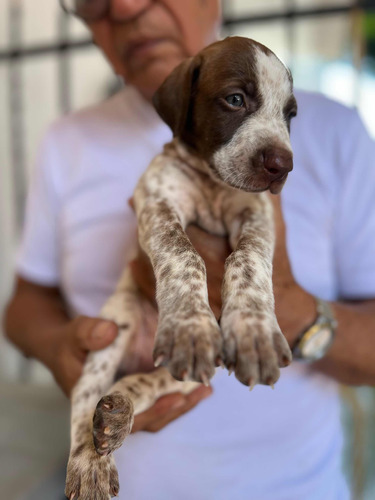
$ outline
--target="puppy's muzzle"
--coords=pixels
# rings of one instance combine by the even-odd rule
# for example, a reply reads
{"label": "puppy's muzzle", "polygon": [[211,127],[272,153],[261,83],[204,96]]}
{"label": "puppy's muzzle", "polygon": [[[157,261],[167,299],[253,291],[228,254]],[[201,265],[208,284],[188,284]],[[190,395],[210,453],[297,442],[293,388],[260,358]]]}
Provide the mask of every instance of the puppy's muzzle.
{"label": "puppy's muzzle", "polygon": [[259,161],[260,159],[260,167],[263,167],[270,181],[271,182],[280,180],[286,176],[293,168],[293,157],[291,152],[284,149],[278,148],[272,148],[261,151]]}
{"label": "puppy's muzzle", "polygon": [[289,172],[293,170],[293,157],[292,152],[286,149],[278,147],[271,147],[259,150],[255,161],[256,171],[259,176],[266,181],[271,192],[275,194],[280,192]]}

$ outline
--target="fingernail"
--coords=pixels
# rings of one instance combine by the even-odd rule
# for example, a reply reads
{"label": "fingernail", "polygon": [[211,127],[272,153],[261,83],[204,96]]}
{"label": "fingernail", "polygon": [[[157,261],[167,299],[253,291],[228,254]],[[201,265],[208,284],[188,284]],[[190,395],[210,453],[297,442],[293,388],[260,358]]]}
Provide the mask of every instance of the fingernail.
{"label": "fingernail", "polygon": [[111,325],[112,324],[107,321],[100,321],[94,328],[91,333],[91,338],[95,340],[104,337],[110,329]]}

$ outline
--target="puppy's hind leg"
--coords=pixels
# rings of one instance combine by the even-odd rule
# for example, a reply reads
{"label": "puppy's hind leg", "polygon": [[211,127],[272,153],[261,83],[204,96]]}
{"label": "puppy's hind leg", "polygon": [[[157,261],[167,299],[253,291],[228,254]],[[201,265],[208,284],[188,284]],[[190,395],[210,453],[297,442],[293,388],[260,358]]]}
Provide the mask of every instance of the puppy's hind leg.
{"label": "puppy's hind leg", "polygon": [[189,393],[201,384],[194,382],[180,382],[173,378],[167,369],[159,368],[150,373],[125,376],[114,384],[109,393],[100,400],[96,408],[93,421],[93,428],[94,444],[97,452],[101,455],[107,455],[121,446],[126,436],[131,432],[134,416],[150,408],[161,396],[175,392]]}
{"label": "puppy's hind leg", "polygon": [[96,405],[101,396],[107,392],[113,382],[115,374],[133,333],[137,326],[137,318],[135,312],[137,308],[137,291],[128,268],[124,273],[114,293],[104,306],[101,312],[101,317],[115,321],[119,327],[119,334],[112,344],[103,350],[90,353],[85,364],[82,375],[72,393],[71,430],[71,446],[67,472],[66,488],[65,493],[69,499],[87,499],[106,500],[117,493],[119,488],[116,468],[112,457],[101,457],[95,450],[92,435],[92,420]]}

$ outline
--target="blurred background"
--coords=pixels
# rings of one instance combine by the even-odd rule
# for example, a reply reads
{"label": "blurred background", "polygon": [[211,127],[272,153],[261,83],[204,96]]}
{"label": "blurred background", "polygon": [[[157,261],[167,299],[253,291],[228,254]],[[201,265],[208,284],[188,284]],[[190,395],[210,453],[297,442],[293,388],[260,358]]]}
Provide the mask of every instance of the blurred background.
{"label": "blurred background", "polygon": [[[0,318],[12,288],[15,254],[22,226],[26,189],[38,145],[49,123],[61,115],[99,101],[112,93],[121,86],[100,53],[91,42],[83,24],[59,10],[58,0],[0,0],[0,292]],[[222,35],[236,34],[253,38],[270,47],[293,71],[295,87],[320,92],[347,105],[357,107],[371,135],[375,138],[375,0],[223,0],[224,23]],[[39,363],[25,359],[8,344],[0,333],[0,471],[1,497],[8,500],[63,499],[63,486],[69,441],[69,406],[47,371]],[[343,419],[346,431],[345,472],[351,485],[354,500],[375,500],[375,390],[371,388],[354,389],[342,387]]]}

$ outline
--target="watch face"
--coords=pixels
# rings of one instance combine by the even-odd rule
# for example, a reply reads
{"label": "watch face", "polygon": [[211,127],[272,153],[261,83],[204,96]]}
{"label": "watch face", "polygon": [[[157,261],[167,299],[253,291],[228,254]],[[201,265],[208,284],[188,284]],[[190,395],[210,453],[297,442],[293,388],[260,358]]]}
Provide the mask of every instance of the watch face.
{"label": "watch face", "polygon": [[321,328],[307,339],[303,342],[303,346],[301,346],[301,352],[303,357],[309,359],[320,359],[324,355],[328,348],[331,342],[332,336],[332,331],[329,325],[321,325]]}

